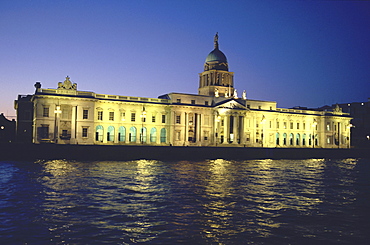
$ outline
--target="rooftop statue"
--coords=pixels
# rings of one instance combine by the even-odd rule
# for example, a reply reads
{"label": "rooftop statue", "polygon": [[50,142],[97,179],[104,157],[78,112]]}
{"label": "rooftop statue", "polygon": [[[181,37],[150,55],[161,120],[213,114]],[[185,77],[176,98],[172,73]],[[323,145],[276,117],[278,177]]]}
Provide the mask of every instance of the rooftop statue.
{"label": "rooftop statue", "polygon": [[58,89],[64,89],[73,90],[77,90],[77,83],[73,83],[73,85],[71,81],[70,82],[70,78],[71,77],[67,76],[65,81],[63,83],[61,82],[58,83]]}

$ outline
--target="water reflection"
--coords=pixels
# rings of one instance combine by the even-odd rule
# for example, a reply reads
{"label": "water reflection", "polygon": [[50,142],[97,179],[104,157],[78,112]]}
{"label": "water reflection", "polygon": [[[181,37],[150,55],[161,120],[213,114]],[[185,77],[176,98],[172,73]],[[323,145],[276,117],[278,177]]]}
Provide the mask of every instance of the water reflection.
{"label": "water reflection", "polygon": [[[37,195],[33,194],[29,202],[38,203],[32,206],[37,215],[31,220],[36,224],[40,224],[42,232],[35,232],[47,237],[47,242],[58,244],[64,243],[68,244],[117,243],[123,244],[142,243],[169,243],[216,244],[272,242],[285,244],[294,242],[294,236],[316,239],[339,235],[350,237],[350,232],[355,235],[353,215],[345,215],[349,208],[356,204],[358,193],[356,189],[358,159],[348,159],[340,161],[319,159],[301,160],[268,160],[230,161],[222,159],[215,159],[202,162],[163,162],[151,160],[141,160],[125,162],[82,162],[59,160],[37,162],[41,169],[34,169],[37,183]],[[0,172],[4,176],[2,185],[12,182],[18,169],[10,166],[10,174],[5,170]],[[6,201],[0,203],[5,209],[13,205],[8,194]],[[347,226],[340,220],[345,218]],[[330,220],[336,220],[334,227]]]}

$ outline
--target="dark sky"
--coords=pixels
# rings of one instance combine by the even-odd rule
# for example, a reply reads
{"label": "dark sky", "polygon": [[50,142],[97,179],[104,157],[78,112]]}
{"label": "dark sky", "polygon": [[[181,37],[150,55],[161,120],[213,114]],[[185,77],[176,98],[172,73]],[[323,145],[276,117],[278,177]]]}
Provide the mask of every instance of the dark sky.
{"label": "dark sky", "polygon": [[40,81],[43,88],[53,88],[68,75],[78,84],[78,90],[92,91],[97,93],[155,98],[168,92],[198,93],[198,73],[202,72],[205,59],[213,47],[213,37],[218,31],[220,48],[225,54],[229,63],[229,70],[235,73],[235,88],[239,91],[246,90],[249,99],[278,101],[278,107],[306,106],[313,107],[344,102],[367,101],[370,94],[370,1],[364,1],[209,1],[139,1],[108,0],[104,1],[18,1],[0,1],[0,83],[2,87],[0,94],[0,111],[10,116],[14,115],[13,102],[19,94],[33,94],[35,81]]}

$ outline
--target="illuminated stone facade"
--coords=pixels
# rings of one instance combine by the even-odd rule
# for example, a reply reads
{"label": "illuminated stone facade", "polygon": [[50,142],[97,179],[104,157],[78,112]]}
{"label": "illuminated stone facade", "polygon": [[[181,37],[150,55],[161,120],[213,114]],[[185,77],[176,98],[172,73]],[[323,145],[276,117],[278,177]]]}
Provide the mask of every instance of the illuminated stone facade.
{"label": "illuminated stone facade", "polygon": [[[62,83],[58,83],[58,89],[42,89],[40,83],[35,83],[36,91],[32,96],[20,96],[23,100],[18,99],[15,103],[18,117],[25,112],[23,107],[33,111],[27,120],[32,123],[32,132],[29,136],[34,143],[48,142],[62,144],[93,144],[116,145],[138,144],[149,145],[200,146],[278,147],[327,148],[350,148],[350,122],[351,118],[338,107],[331,111],[321,111],[294,109],[282,109],[276,107],[276,102],[268,101],[253,100],[246,98],[246,91],[242,92],[240,98],[234,87],[233,73],[228,71],[228,63],[226,57],[219,49],[217,33],[214,42],[214,49],[207,57],[204,67],[204,71],[200,75],[198,95],[193,94],[173,93],[163,95],[158,98],[147,98],[127,96],[98,94],[91,92],[77,90],[77,84],[71,82],[69,77]],[[19,125],[26,125],[20,119]]]}

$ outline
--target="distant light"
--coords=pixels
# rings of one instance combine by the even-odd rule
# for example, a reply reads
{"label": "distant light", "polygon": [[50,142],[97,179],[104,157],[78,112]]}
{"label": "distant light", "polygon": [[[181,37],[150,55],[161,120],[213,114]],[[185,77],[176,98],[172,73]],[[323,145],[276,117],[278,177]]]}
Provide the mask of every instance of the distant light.
{"label": "distant light", "polygon": [[0,127],[3,131],[4,127],[4,126],[2,126]]}
{"label": "distant light", "polygon": [[365,103],[361,103],[362,107],[364,104]]}
{"label": "distant light", "polygon": [[350,106],[350,104],[347,105]]}

